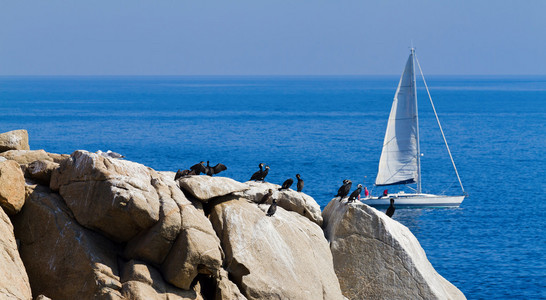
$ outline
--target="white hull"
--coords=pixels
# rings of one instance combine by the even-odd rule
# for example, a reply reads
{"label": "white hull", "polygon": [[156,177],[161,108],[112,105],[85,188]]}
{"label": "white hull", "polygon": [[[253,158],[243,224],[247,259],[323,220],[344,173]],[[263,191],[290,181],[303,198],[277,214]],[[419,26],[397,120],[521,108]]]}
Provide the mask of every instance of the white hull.
{"label": "white hull", "polygon": [[380,198],[377,197],[361,198],[362,203],[366,204],[373,207],[388,207],[390,204],[390,198],[396,200],[394,204],[396,208],[422,208],[445,207],[456,208],[461,204],[465,197],[466,196],[450,196],[426,194],[413,194],[399,193],[397,194],[389,194]]}

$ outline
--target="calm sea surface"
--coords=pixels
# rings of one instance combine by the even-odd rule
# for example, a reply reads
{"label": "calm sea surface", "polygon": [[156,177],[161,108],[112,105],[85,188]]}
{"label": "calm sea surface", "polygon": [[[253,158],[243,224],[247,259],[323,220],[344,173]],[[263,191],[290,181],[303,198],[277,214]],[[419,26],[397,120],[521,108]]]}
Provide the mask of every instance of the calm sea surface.
{"label": "calm sea surface", "polygon": [[[323,208],[336,192],[345,177],[365,185],[376,195],[383,189],[373,187],[391,103],[399,77],[380,77],[0,77],[0,132],[23,128],[29,131],[31,149],[44,149],[49,152],[70,153],[77,149],[93,151],[110,149],[157,170],[175,170],[188,167],[202,160],[227,164],[228,168],[222,175],[246,182],[261,161],[271,166],[268,181],[280,183],[299,172],[305,181],[304,192],[312,195]],[[427,209],[397,210],[394,218],[409,227],[419,240],[436,270],[463,291],[469,299],[546,299],[546,77],[429,77],[428,83],[468,197],[458,209]],[[424,90],[419,88],[423,187],[425,192],[459,194],[460,190]]]}

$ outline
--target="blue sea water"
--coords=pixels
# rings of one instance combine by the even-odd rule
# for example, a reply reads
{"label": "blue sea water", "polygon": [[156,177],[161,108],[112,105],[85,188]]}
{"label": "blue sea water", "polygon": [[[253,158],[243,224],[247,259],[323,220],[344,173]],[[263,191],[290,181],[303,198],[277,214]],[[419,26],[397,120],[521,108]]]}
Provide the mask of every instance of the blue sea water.
{"label": "blue sea water", "polygon": [[[299,172],[305,181],[304,192],[312,195],[323,208],[336,192],[345,177],[365,185],[377,196],[383,189],[373,187],[389,111],[398,80],[397,76],[378,77],[0,77],[0,132],[23,128],[29,131],[31,149],[44,149],[49,152],[70,153],[77,149],[93,151],[109,149],[126,155],[127,159],[145,164],[157,170],[187,168],[201,160],[225,163],[229,168],[222,175],[246,182],[260,161],[270,165],[269,182],[280,183]],[[469,299],[546,299],[546,183],[546,77],[429,77],[428,83],[468,197],[458,209],[427,209],[397,210],[394,218],[409,227],[419,240],[432,264],[441,275],[461,289]],[[425,192],[458,194],[460,190],[424,90],[419,88],[423,188]]]}

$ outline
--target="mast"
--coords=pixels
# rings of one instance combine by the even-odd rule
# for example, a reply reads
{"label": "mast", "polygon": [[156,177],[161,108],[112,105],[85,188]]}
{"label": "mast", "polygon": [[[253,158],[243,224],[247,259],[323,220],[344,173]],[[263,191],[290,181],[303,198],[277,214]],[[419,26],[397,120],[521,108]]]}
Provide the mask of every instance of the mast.
{"label": "mast", "polygon": [[413,75],[412,73],[413,87],[413,93],[415,101],[415,106],[416,126],[416,139],[417,153],[416,157],[417,163],[417,193],[420,194],[422,190],[421,187],[421,176],[420,145],[419,126],[418,109],[417,96],[416,87],[415,64],[415,48],[411,47],[412,63],[412,69]]}

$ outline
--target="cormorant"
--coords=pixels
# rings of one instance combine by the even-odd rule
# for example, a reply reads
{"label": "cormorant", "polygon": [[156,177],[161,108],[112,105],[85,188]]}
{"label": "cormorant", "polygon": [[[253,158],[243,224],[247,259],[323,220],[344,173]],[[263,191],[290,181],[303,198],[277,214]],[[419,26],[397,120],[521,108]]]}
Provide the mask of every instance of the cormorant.
{"label": "cormorant", "polygon": [[279,188],[279,192],[280,191],[284,189],[289,189],[290,187],[293,183],[293,179],[291,178],[288,179],[283,183],[281,188]]}
{"label": "cormorant", "polygon": [[392,218],[393,215],[395,211],[394,201],[395,202],[394,198],[390,198],[390,205],[387,210],[386,213],[386,215]]}
{"label": "cormorant", "polygon": [[260,179],[262,175],[263,171],[263,167],[264,165],[265,164],[261,163],[259,165],[259,171],[255,172],[251,177],[250,180],[252,180],[256,181]]}
{"label": "cormorant", "polygon": [[209,161],[207,161],[207,165],[205,166],[203,161],[201,161],[201,162],[191,167],[190,170],[194,171],[196,176],[202,173],[211,176],[225,170],[228,170],[226,166],[220,163],[213,167],[210,166]]}
{"label": "cormorant", "polygon": [[268,174],[270,167],[267,165],[266,165],[264,170],[261,174],[260,178],[258,180],[263,182],[264,180],[265,182],[265,178]]}
{"label": "cormorant", "polygon": [[206,171],[206,175],[212,176],[213,175],[221,172],[228,169],[227,168],[224,164],[219,163],[213,167],[212,168],[209,164],[209,161],[207,161]]}
{"label": "cormorant", "polygon": [[273,216],[271,215],[275,214],[277,207],[277,203],[276,199],[273,199],[272,203],[267,212],[266,216]]}
{"label": "cormorant", "polygon": [[202,173],[206,174],[206,167],[204,165],[204,161],[199,162],[201,163],[196,164],[189,168],[193,171],[197,174],[195,175],[200,175]]}
{"label": "cormorant", "polygon": [[304,186],[304,182],[301,178],[300,174],[296,174],[297,182],[297,191],[300,192],[301,192]]}
{"label": "cormorant", "polygon": [[269,188],[268,193],[265,194],[258,203],[259,204],[263,204],[267,203],[268,200],[269,202],[269,198],[270,200],[273,194],[273,190]]}
{"label": "cormorant", "polygon": [[347,202],[347,203],[354,202],[355,200],[360,194],[362,190],[362,185],[360,184],[358,184],[357,189],[351,193]]}
{"label": "cormorant", "polygon": [[340,197],[339,201],[340,201],[345,197],[347,196],[351,188],[352,184],[352,183],[350,180],[346,179],[344,181],[343,179],[343,184],[338,190],[338,192],[336,196],[334,197]]}

